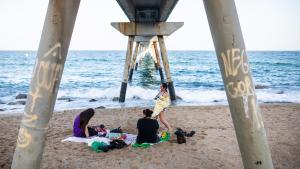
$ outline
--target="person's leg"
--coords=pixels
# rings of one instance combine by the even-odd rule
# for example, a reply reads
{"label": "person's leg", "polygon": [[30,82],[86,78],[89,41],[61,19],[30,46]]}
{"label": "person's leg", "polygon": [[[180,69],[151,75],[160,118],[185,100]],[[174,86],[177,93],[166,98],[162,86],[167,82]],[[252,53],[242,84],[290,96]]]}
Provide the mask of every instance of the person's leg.
{"label": "person's leg", "polygon": [[170,133],[172,132],[172,129],[170,125],[166,119],[166,116],[164,111],[163,111],[158,115],[160,120],[167,128]]}

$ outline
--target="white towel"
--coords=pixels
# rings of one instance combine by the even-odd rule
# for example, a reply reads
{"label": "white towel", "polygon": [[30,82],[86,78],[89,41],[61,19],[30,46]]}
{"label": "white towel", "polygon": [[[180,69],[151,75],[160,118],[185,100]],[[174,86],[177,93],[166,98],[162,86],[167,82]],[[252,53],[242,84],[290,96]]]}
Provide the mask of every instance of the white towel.
{"label": "white towel", "polygon": [[[70,136],[70,137],[67,138],[61,141],[61,142],[65,142],[67,141],[71,142],[86,143],[88,144],[94,141],[104,142],[108,144],[111,140],[107,139],[109,138],[94,136],[95,137],[86,138]],[[123,141],[128,145],[135,142],[137,135],[131,134],[123,133],[126,134],[126,139]]]}

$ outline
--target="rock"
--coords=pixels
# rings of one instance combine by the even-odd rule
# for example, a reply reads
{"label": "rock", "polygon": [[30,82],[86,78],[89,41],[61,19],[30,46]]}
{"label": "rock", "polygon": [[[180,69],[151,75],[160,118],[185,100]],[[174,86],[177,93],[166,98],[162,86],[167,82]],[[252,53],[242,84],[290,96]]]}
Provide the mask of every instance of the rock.
{"label": "rock", "polygon": [[176,100],[183,100],[180,96],[176,95]]}
{"label": "rock", "polygon": [[142,99],[138,96],[133,96],[133,99],[138,100]]}
{"label": "rock", "polygon": [[89,102],[96,102],[98,100],[94,99],[90,99]]}
{"label": "rock", "polygon": [[284,91],[280,91],[275,94],[284,94]]}
{"label": "rock", "polygon": [[64,97],[56,99],[59,100],[64,100],[68,102],[75,101],[72,99],[67,97]]}
{"label": "rock", "polygon": [[16,103],[18,104],[25,105],[26,103],[26,101],[17,101]]}
{"label": "rock", "polygon": [[14,102],[10,102],[6,105],[15,105],[18,104]]}
{"label": "rock", "polygon": [[27,98],[27,94],[18,94],[16,97],[16,99],[26,99]]}
{"label": "rock", "polygon": [[70,97],[67,101],[67,102],[71,102],[75,100],[71,99]]}
{"label": "rock", "polygon": [[260,85],[255,85],[255,89],[264,89],[268,88],[268,86]]}
{"label": "rock", "polygon": [[98,107],[94,109],[105,109],[107,107],[101,106]]}
{"label": "rock", "polygon": [[113,97],[112,101],[119,101],[119,97]]}

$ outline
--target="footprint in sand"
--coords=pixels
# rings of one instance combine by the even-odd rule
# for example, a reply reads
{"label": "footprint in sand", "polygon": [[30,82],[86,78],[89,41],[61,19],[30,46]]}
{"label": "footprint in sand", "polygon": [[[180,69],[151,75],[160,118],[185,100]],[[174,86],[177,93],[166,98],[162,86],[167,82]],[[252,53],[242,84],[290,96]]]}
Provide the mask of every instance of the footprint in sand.
{"label": "footprint in sand", "polygon": [[222,151],[218,148],[214,148],[213,150],[220,151]]}

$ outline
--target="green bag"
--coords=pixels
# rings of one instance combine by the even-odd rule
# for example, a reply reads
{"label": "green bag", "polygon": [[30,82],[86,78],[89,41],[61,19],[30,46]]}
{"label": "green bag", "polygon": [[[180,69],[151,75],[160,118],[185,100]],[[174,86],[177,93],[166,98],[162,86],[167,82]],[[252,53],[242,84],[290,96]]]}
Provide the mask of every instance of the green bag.
{"label": "green bag", "polygon": [[98,153],[101,152],[106,152],[110,149],[108,149],[108,144],[107,144],[103,142],[94,141],[91,145],[92,150]]}

